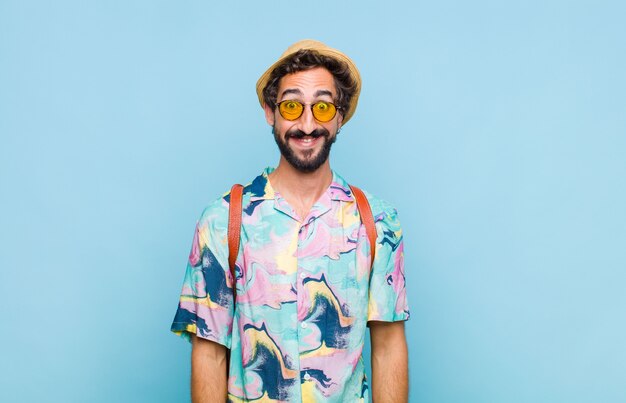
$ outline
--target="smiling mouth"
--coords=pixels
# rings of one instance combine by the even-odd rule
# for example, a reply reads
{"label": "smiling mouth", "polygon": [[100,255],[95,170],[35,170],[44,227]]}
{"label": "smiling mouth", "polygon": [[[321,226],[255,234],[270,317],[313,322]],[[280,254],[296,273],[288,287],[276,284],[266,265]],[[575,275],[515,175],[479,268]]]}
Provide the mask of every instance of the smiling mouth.
{"label": "smiling mouth", "polygon": [[304,131],[300,130],[295,130],[287,132],[287,139],[302,140],[300,141],[310,142],[318,138],[328,136],[328,131],[323,129],[318,128],[309,133],[305,133]]}
{"label": "smiling mouth", "polygon": [[312,136],[309,135],[305,136],[296,136],[290,137],[288,141],[293,142],[298,145],[302,147],[312,147],[319,142],[322,137],[323,136]]}
{"label": "smiling mouth", "polygon": [[314,133],[303,135],[289,135],[289,138],[297,140],[306,140],[310,141],[324,136],[324,134],[322,133],[318,133],[314,132]]}

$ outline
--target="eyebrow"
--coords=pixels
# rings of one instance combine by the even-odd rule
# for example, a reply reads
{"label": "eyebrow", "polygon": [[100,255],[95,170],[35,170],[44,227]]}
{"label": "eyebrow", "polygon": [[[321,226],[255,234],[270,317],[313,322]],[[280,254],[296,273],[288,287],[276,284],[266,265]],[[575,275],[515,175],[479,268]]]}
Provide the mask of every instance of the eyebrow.
{"label": "eyebrow", "polygon": [[[283,91],[280,98],[282,98],[286,95],[291,94],[299,95],[302,96],[303,95],[302,91],[296,88],[290,88]],[[328,90],[317,90],[314,95],[316,98],[322,96],[326,95],[332,98],[333,96],[332,92]]]}
{"label": "eyebrow", "polygon": [[281,98],[288,94],[303,95],[302,93],[303,92],[298,89],[285,89],[287,90],[283,91],[280,98]]}
{"label": "eyebrow", "polygon": [[327,95],[331,97],[332,99],[333,95],[332,92],[328,90],[319,90],[315,92],[315,97],[324,96],[322,95]]}

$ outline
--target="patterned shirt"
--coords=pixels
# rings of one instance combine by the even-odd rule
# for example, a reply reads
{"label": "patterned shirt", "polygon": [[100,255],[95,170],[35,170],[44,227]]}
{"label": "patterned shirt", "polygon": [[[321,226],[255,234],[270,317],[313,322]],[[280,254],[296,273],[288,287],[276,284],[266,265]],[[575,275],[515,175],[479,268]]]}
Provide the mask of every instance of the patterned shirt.
{"label": "patterned shirt", "polygon": [[267,176],[273,169],[268,168],[244,188],[240,250],[236,262],[236,304],[233,300],[233,283],[228,264],[227,228],[230,197],[228,193],[208,206],[198,221],[178,307],[171,330],[188,339],[190,334],[219,343],[230,349],[228,400],[234,402],[368,402],[369,394],[362,355],[367,321],[403,321],[409,318],[405,286],[402,233],[395,209],[387,203],[366,193],[371,206],[377,231],[375,262],[370,273],[370,248],[365,228],[361,223],[355,201],[347,183],[333,171],[332,183],[303,220],[270,183]]}

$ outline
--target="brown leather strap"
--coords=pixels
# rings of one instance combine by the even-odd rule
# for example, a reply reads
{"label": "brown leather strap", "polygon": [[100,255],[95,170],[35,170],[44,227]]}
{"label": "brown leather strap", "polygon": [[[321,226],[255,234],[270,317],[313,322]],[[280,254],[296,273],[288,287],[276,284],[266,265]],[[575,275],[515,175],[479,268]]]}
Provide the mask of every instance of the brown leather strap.
{"label": "brown leather strap", "polygon": [[240,244],[240,239],[242,215],[242,204],[243,186],[239,184],[234,184],[231,189],[229,208],[228,233],[228,248],[229,252],[228,261],[233,283],[233,292],[236,293],[236,289],[235,284],[236,280],[235,271],[235,266]]}
{"label": "brown leather strap", "polygon": [[365,225],[367,237],[369,241],[371,253],[370,252],[371,260],[371,267],[373,267],[376,249],[376,244],[377,234],[374,220],[370,205],[365,195],[362,190],[355,186],[349,185],[355,198],[361,221]]}

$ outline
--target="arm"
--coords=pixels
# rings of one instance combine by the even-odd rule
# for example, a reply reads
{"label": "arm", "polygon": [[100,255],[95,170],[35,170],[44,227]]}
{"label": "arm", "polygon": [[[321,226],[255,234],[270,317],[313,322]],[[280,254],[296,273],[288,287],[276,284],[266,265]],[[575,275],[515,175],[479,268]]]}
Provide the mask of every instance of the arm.
{"label": "arm", "polygon": [[193,403],[203,403],[220,401],[225,402],[227,398],[227,350],[223,345],[204,339],[192,335],[191,380],[191,394]]}
{"label": "arm", "polygon": [[370,330],[372,373],[372,397],[374,403],[403,403],[408,402],[408,352],[404,330],[404,322],[389,322],[369,321]]}

